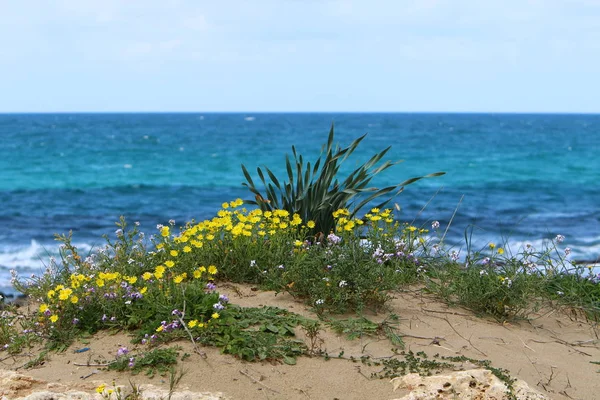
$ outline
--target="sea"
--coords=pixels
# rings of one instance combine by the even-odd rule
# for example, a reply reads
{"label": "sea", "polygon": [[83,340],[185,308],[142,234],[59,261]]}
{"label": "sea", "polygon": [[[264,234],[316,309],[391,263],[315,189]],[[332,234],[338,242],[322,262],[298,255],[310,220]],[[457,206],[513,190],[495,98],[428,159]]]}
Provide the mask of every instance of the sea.
{"label": "sea", "polygon": [[515,252],[526,243],[539,248],[557,235],[566,237],[557,251],[571,250],[570,259],[598,261],[600,248],[600,115],[548,114],[339,113],[62,113],[58,114],[0,114],[0,291],[11,294],[10,270],[22,277],[41,274],[59,248],[54,236],[72,231],[74,243],[85,253],[104,244],[103,234],[115,238],[116,222],[122,215],[131,223],[138,222],[147,236],[156,232],[156,226],[172,220],[179,226],[190,220],[211,219],[224,201],[254,198],[243,185],[242,163],[256,176],[256,166],[267,166],[279,176],[285,176],[285,157],[294,145],[307,161],[318,158],[333,123],[336,142],[345,147],[361,135],[368,134],[340,170],[341,177],[378,152],[391,146],[384,160],[403,161],[382,173],[372,182],[377,188],[397,184],[407,179],[440,171],[446,175],[413,182],[389,204],[398,204],[397,219],[427,228],[436,220],[448,246],[465,254],[468,245],[484,247],[491,242],[511,247]]}

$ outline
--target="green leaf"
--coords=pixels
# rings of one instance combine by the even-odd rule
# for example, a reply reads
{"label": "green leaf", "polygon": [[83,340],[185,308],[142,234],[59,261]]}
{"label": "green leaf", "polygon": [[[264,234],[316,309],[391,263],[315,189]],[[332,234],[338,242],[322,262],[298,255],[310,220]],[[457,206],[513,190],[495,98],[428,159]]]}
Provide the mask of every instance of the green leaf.
{"label": "green leaf", "polygon": [[288,356],[284,356],[283,358],[283,362],[288,365],[296,365],[296,358],[294,357]]}

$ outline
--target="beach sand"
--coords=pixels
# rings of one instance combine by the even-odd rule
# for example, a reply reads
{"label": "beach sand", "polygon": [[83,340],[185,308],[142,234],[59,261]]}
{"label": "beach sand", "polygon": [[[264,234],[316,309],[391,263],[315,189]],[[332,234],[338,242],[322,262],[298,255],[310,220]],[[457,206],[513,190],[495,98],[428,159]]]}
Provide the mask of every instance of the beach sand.
{"label": "beach sand", "polygon": [[[392,312],[400,317],[399,329],[408,350],[425,352],[431,357],[437,353],[443,356],[465,356],[478,360],[490,360],[493,367],[508,369],[512,377],[518,378],[546,397],[530,398],[571,399],[600,399],[600,366],[590,362],[600,361],[599,329],[572,310],[545,310],[527,320],[501,322],[476,316],[468,310],[448,306],[432,297],[415,290],[396,294],[387,312],[367,317],[378,323]],[[454,397],[419,397],[404,386],[395,390],[389,379],[372,379],[369,374],[382,368],[335,358],[342,350],[345,357],[390,357],[394,346],[386,339],[365,337],[351,341],[328,330],[320,332],[320,348],[333,357],[328,361],[320,357],[300,357],[296,365],[244,362],[211,348],[204,348],[206,359],[195,353],[191,343],[183,341],[176,343],[182,347],[180,354],[192,354],[177,366],[186,372],[176,389],[179,398],[200,399],[399,399],[458,398]],[[37,392],[74,390],[91,393],[90,398],[96,398],[94,389],[101,383],[130,386],[130,382],[141,385],[145,394],[162,389],[165,397],[169,387],[169,376],[150,379],[143,374],[135,375],[102,370],[97,367],[75,365],[114,359],[118,347],[125,345],[135,351],[127,335],[101,332],[85,343],[77,342],[64,352],[51,354],[48,361],[36,368],[17,371],[30,378],[16,378],[0,387],[0,399],[22,398]],[[306,306],[287,295],[253,290],[249,285],[226,285],[218,290],[228,295],[233,303],[245,306],[276,306],[310,317],[315,317]],[[26,356],[3,358],[0,369],[15,370],[30,359]],[[74,349],[90,347],[85,353],[74,353]],[[463,369],[478,368],[468,362],[464,362]],[[62,398],[58,395],[44,397],[29,398]],[[299,329],[299,338],[306,340]]]}

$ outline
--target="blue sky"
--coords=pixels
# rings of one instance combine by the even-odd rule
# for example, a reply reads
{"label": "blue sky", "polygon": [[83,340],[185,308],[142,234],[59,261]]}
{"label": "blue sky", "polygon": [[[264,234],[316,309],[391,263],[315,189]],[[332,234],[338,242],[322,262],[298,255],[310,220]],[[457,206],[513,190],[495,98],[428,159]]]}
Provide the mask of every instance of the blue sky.
{"label": "blue sky", "polygon": [[192,0],[0,0],[0,112],[115,111],[348,111],[600,112],[600,0],[367,0],[360,1],[298,0],[212,1]]}

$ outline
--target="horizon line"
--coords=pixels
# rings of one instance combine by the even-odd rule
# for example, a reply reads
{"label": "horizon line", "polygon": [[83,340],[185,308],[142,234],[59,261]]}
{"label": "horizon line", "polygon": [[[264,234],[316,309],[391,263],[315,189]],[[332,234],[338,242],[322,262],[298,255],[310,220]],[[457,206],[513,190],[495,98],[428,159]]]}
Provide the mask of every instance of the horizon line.
{"label": "horizon line", "polygon": [[50,114],[489,114],[512,115],[600,115],[600,111],[596,112],[568,111],[249,111],[244,111],[0,111],[0,115],[12,115],[19,114],[23,115]]}

